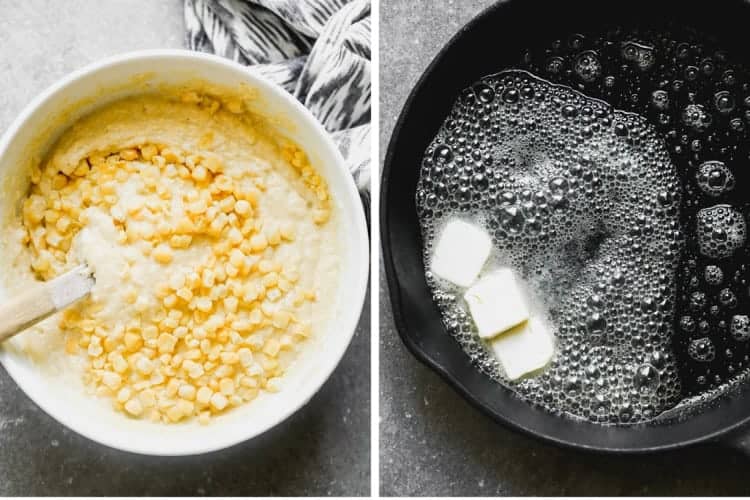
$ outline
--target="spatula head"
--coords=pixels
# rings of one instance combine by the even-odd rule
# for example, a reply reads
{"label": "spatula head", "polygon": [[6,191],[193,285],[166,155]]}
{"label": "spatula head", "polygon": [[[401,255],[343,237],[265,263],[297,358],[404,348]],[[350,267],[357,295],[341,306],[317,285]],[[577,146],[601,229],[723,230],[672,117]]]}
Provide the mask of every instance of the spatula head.
{"label": "spatula head", "polygon": [[84,264],[73,269],[55,278],[49,282],[52,292],[52,298],[56,308],[61,309],[84,297],[88,294],[95,283],[93,272],[88,266]]}

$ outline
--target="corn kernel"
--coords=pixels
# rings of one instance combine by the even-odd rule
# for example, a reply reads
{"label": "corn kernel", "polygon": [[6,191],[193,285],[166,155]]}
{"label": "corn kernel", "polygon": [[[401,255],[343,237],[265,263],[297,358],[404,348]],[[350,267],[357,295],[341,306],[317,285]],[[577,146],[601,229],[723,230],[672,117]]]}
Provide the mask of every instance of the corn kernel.
{"label": "corn kernel", "polygon": [[208,176],[208,172],[204,166],[197,166],[192,170],[191,175],[194,180],[200,182],[207,180]]}
{"label": "corn kernel", "polygon": [[123,160],[128,161],[136,160],[138,157],[138,152],[134,149],[126,149],[121,151],[120,151],[119,155]]}
{"label": "corn kernel", "polygon": [[280,349],[279,342],[275,339],[271,338],[266,341],[263,350],[264,353],[272,357],[276,357]]}
{"label": "corn kernel", "polygon": [[207,297],[200,297],[196,302],[196,308],[200,311],[206,313],[210,312],[213,306],[211,299]]}
{"label": "corn kernel", "polygon": [[266,237],[262,234],[257,234],[252,236],[250,240],[251,247],[254,252],[259,252],[264,250],[268,245]]}
{"label": "corn kernel", "polygon": [[148,408],[152,407],[156,405],[156,396],[153,390],[149,389],[144,389],[139,395],[139,399],[143,406]]}
{"label": "corn kernel", "polygon": [[135,369],[139,372],[144,375],[148,375],[152,373],[154,369],[154,364],[147,358],[143,356],[139,356],[135,364]]}
{"label": "corn kernel", "polygon": [[173,257],[173,253],[170,247],[162,243],[157,246],[152,252],[154,259],[158,262],[162,264],[168,264],[172,261]]}
{"label": "corn kernel", "polygon": [[125,403],[130,399],[132,392],[129,387],[124,387],[118,391],[116,398],[119,403]]}
{"label": "corn kernel", "polygon": [[196,391],[195,386],[188,384],[184,384],[179,387],[178,393],[179,397],[186,400],[193,401],[196,397]]}
{"label": "corn kernel", "polygon": [[232,396],[235,392],[235,385],[233,380],[229,378],[222,378],[219,383],[220,390],[222,394],[226,396]]}
{"label": "corn kernel", "polygon": [[202,386],[197,390],[196,395],[196,402],[202,405],[206,405],[210,402],[213,392],[207,386]]}
{"label": "corn kernel", "polygon": [[210,401],[211,407],[216,410],[219,411],[223,410],[229,403],[227,399],[223,394],[219,393],[215,393],[211,396]]}
{"label": "corn kernel", "polygon": [[104,372],[102,376],[102,383],[111,389],[118,389],[122,384],[122,378],[117,373],[111,372]]}
{"label": "corn kernel", "polygon": [[167,409],[166,414],[168,418],[171,422],[177,422],[182,419],[185,415],[182,410],[179,406],[175,405]]}
{"label": "corn kernel", "polygon": [[172,248],[179,249],[184,249],[189,247],[192,241],[192,235],[180,235],[174,234],[170,239],[169,243]]}
{"label": "corn kernel", "polygon": [[281,226],[280,230],[280,234],[282,238],[288,241],[294,241],[294,228],[293,224],[289,223]]}
{"label": "corn kernel", "polygon": [[138,399],[131,399],[125,403],[124,407],[127,412],[133,416],[137,417],[141,415],[143,411],[143,407],[141,403]]}
{"label": "corn kernel", "polygon": [[160,353],[169,353],[173,352],[176,344],[177,340],[173,335],[164,333],[159,336],[158,341],[158,348]]}
{"label": "corn kernel", "polygon": [[250,204],[247,200],[241,200],[236,201],[234,205],[234,210],[238,215],[242,216],[246,216],[250,214],[252,208]]}
{"label": "corn kernel", "polygon": [[192,291],[188,288],[187,287],[183,287],[176,291],[175,295],[184,300],[188,302],[192,299],[193,295]]}

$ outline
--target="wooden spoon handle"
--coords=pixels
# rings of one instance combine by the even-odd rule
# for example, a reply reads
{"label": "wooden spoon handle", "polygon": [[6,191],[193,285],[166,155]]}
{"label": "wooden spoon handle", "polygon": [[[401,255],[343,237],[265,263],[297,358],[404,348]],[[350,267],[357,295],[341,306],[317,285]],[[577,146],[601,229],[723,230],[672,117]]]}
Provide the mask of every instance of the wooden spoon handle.
{"label": "wooden spoon handle", "polygon": [[0,305],[0,342],[5,340],[54,313],[57,309],[52,297],[52,292],[49,285],[45,283],[14,297],[5,303]]}
{"label": "wooden spoon handle", "polygon": [[51,280],[39,284],[26,291],[19,294],[0,305],[0,342],[5,340],[29,327],[33,324],[66,307],[89,293],[95,282],[90,269],[86,265],[81,265]]}

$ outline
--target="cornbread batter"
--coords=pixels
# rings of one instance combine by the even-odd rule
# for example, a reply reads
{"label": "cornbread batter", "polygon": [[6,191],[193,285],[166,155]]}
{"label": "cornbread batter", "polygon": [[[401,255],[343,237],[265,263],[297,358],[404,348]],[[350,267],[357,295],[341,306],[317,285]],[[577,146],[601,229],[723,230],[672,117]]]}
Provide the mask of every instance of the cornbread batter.
{"label": "cornbread batter", "polygon": [[17,230],[22,248],[17,264],[45,281],[85,261],[94,271],[96,282],[90,297],[17,340],[40,363],[64,350],[92,393],[111,400],[114,408],[132,417],[172,423],[196,417],[204,424],[214,415],[253,400],[260,391],[273,391],[305,339],[322,329],[332,311],[338,272],[338,243],[335,206],[324,182],[298,147],[273,133],[261,118],[246,111],[244,102],[191,91],[178,94],[144,95],[117,101],[76,122],[59,140],[42,163],[31,172],[31,188],[24,202]]}

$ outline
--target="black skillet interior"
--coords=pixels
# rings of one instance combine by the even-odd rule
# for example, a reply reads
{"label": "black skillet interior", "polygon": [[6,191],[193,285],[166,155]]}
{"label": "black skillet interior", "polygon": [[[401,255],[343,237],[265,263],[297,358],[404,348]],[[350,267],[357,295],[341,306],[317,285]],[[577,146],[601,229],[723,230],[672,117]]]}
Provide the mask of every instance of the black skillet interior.
{"label": "black skillet interior", "polygon": [[607,427],[556,417],[517,398],[474,368],[465,354],[445,329],[429,292],[423,272],[420,232],[415,209],[415,192],[419,168],[424,151],[448,113],[459,92],[481,77],[515,65],[523,50],[540,37],[551,40],[611,22],[658,27],[666,18],[686,23],[718,37],[729,52],[742,54],[747,44],[746,28],[750,19],[750,3],[738,0],[690,2],[666,0],[611,2],[587,0],[546,1],[541,0],[504,0],[492,6],[466,26],[441,51],[423,75],[407,101],[396,126],[385,158],[381,198],[381,233],[385,266],[396,324],[403,341],[417,358],[435,370],[471,402],[495,419],[517,429],[558,444],[591,450],[615,452],[644,452],[673,448],[718,437],[750,421],[750,391],[745,390],[727,397],[698,414],[667,424],[625,427]]}

